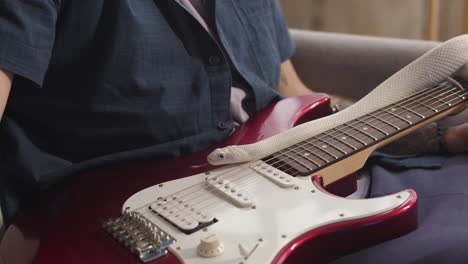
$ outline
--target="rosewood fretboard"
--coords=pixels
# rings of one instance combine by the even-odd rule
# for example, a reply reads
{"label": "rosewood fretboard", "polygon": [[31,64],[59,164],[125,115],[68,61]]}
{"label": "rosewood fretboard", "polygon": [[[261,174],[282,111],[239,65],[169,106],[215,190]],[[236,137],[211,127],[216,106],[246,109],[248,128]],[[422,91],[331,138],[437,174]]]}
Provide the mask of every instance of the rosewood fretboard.
{"label": "rosewood fretboard", "polygon": [[465,103],[468,90],[449,81],[445,81],[433,88],[426,89],[405,99],[327,131],[275,153],[263,160],[273,166],[292,175],[299,175],[304,176],[309,175],[338,161],[374,145],[382,141],[411,128],[459,105]]}

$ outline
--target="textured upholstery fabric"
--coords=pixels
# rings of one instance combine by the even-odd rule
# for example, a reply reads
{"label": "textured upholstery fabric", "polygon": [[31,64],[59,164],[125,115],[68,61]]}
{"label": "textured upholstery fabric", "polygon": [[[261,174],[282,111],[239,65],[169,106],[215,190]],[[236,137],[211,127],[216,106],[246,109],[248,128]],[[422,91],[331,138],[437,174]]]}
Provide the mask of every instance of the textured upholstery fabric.
{"label": "textured upholstery fabric", "polygon": [[356,100],[367,94],[379,84],[396,72],[438,44],[437,42],[363,36],[334,33],[319,32],[300,30],[290,30],[297,44],[296,53],[292,60],[297,72],[306,85],[310,88],[317,91],[335,94]]}

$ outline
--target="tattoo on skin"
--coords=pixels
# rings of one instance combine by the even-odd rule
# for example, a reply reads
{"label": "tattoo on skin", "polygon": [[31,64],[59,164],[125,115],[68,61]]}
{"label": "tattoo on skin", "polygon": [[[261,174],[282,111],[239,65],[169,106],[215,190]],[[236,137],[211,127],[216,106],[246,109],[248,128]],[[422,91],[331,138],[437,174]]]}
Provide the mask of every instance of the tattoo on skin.
{"label": "tattoo on skin", "polygon": [[439,139],[438,130],[436,123],[432,123],[415,131],[380,148],[379,151],[386,153],[395,155],[412,154],[420,153],[431,154],[435,154],[440,152],[440,143]]}
{"label": "tattoo on skin", "polygon": [[288,86],[288,80],[286,75],[282,70],[280,73],[280,81],[281,85]]}

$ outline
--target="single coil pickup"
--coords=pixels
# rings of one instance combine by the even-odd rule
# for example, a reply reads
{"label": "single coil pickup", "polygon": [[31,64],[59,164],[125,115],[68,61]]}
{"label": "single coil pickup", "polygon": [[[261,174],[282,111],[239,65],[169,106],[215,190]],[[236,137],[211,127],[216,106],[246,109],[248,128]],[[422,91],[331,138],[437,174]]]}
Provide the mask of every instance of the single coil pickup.
{"label": "single coil pickup", "polygon": [[295,178],[290,175],[283,172],[266,163],[261,160],[255,162],[250,165],[251,169],[252,169],[281,187],[286,188],[291,188],[296,186],[295,179]]}
{"label": "single coil pickup", "polygon": [[254,206],[254,202],[252,198],[247,193],[236,186],[232,181],[216,176],[205,179],[207,180],[208,188],[216,190],[220,194],[225,198],[233,203],[237,206],[242,207],[250,207]]}

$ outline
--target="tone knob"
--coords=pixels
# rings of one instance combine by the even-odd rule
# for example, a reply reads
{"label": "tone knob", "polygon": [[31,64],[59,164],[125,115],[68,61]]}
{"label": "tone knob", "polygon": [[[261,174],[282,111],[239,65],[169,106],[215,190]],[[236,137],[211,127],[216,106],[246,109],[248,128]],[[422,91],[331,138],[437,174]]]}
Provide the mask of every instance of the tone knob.
{"label": "tone knob", "polygon": [[197,250],[198,255],[202,257],[213,257],[221,255],[224,251],[224,246],[221,240],[214,234],[209,234],[201,238],[200,243]]}

